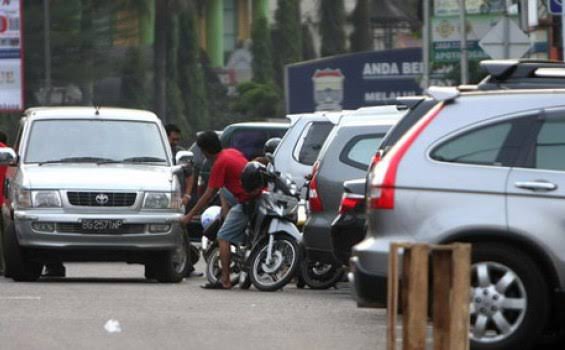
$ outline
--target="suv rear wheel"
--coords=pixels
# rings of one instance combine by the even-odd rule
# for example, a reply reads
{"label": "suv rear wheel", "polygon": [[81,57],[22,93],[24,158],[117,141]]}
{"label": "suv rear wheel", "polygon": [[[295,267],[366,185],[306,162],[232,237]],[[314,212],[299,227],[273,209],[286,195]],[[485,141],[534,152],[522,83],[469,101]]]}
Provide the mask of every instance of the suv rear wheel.
{"label": "suv rear wheel", "polygon": [[5,260],[5,275],[11,277],[15,281],[36,281],[41,275],[43,267],[42,263],[33,262],[26,258],[25,253],[18,243],[14,224],[10,223],[6,228],[2,236],[3,242],[2,246]]}
{"label": "suv rear wheel", "polygon": [[529,349],[539,337],[547,321],[549,306],[548,299],[548,287],[538,266],[527,254],[517,249],[499,244],[483,243],[478,243],[473,246],[472,260],[471,291],[471,323],[470,336],[473,349]]}

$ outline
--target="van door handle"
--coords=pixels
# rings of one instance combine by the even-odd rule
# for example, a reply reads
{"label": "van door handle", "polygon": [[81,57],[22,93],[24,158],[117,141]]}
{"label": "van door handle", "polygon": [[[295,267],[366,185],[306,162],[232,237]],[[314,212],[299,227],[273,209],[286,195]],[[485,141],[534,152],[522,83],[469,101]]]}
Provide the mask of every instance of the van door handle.
{"label": "van door handle", "polygon": [[519,188],[535,191],[543,192],[552,191],[556,190],[558,186],[555,184],[548,182],[537,181],[533,181],[529,182],[527,181],[525,182],[516,182],[515,185],[518,189]]}

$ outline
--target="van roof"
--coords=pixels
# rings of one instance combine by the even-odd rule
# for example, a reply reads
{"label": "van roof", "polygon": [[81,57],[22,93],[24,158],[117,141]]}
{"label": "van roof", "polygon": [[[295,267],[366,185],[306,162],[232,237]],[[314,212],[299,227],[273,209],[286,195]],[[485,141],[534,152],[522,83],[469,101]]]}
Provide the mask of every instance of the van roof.
{"label": "van roof", "polygon": [[153,113],[149,111],[132,109],[108,107],[35,107],[26,110],[23,115],[34,120],[41,119],[91,119],[98,118],[103,119],[149,121],[154,122],[160,119]]}

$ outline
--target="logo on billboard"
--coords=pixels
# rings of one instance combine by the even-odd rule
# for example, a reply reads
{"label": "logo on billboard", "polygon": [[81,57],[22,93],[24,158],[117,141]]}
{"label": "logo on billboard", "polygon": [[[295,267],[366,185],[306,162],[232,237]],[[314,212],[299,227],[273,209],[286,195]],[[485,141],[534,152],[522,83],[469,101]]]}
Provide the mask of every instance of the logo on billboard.
{"label": "logo on billboard", "polygon": [[344,85],[343,86],[345,77],[340,69],[333,69],[328,68],[320,70],[316,70],[312,77],[314,89],[314,98],[316,105],[316,110],[338,110],[342,109]]}

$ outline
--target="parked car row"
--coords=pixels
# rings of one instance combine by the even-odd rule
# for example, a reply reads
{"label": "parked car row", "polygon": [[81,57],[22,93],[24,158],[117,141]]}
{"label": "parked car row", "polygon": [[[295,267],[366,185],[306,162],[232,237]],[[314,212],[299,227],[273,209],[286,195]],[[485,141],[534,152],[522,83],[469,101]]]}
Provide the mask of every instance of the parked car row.
{"label": "parked car row", "polygon": [[274,164],[278,171],[289,174],[307,186],[308,216],[303,231],[305,254],[301,273],[311,287],[324,288],[338,282],[342,267],[350,268],[349,276],[359,306],[385,305],[386,299],[389,245],[392,241],[434,243],[472,242],[471,343],[473,349],[509,349],[534,347],[542,335],[559,333],[565,311],[563,300],[565,288],[565,241],[560,239],[564,228],[562,215],[565,180],[565,102],[565,64],[545,61],[486,61],[481,64],[490,75],[477,85],[454,88],[430,88],[427,95],[396,99],[388,106],[353,111],[325,112],[290,116],[291,126],[275,153]]}

